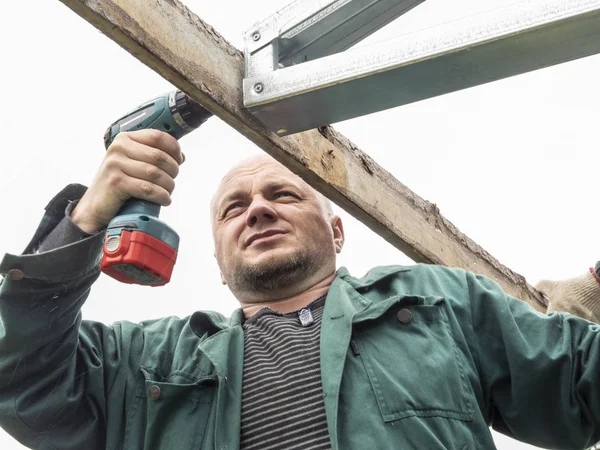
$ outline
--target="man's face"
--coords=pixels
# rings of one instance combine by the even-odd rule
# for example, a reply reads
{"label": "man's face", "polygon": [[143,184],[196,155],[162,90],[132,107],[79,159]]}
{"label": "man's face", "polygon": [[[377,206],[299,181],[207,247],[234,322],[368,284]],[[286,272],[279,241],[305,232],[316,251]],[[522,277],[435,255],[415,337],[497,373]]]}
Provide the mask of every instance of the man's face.
{"label": "man's face", "polygon": [[340,219],[333,215],[327,202],[300,178],[270,157],[259,157],[235,168],[224,177],[213,200],[212,211],[213,234],[215,245],[215,253],[223,278],[233,292],[262,292],[288,288],[320,273],[332,273],[335,269],[335,258],[343,243],[343,232]]}

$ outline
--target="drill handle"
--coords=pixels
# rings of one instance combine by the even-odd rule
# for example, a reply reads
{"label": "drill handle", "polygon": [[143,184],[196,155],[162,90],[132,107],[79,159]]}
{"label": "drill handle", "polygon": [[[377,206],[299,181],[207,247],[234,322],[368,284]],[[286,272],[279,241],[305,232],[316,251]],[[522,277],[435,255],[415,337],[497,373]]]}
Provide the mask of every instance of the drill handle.
{"label": "drill handle", "polygon": [[121,208],[116,216],[121,216],[131,214],[158,218],[160,213],[160,205],[155,203],[135,198],[130,198]]}

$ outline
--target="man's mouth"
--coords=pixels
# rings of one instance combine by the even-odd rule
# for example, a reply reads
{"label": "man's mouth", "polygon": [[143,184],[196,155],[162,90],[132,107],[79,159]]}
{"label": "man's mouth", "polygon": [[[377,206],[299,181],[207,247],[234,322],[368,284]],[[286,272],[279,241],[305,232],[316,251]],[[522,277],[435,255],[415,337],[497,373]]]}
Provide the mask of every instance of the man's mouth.
{"label": "man's mouth", "polygon": [[248,247],[253,244],[256,245],[269,242],[277,239],[281,236],[285,234],[285,232],[280,230],[271,230],[255,234],[250,236],[245,242],[245,246]]}

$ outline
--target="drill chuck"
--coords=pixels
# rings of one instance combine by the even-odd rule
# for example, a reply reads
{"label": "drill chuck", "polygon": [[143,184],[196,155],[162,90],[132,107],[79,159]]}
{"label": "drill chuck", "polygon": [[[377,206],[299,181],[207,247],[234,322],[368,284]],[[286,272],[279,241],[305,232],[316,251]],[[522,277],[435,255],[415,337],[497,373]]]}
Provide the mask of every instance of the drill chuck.
{"label": "drill chuck", "polygon": [[170,93],[168,102],[171,113],[175,121],[180,127],[188,132],[192,131],[197,128],[209,118],[213,114],[205,109],[187,95],[181,91],[177,90]]}

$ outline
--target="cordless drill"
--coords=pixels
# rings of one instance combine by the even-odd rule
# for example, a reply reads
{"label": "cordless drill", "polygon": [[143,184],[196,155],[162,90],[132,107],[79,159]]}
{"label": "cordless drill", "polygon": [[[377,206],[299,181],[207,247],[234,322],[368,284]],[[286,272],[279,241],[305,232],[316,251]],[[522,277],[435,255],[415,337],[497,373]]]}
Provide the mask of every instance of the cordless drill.
{"label": "cordless drill", "polygon": [[[101,271],[110,276],[124,283],[154,286],[161,286],[169,283],[176,260],[179,243],[179,235],[164,222],[159,219],[160,205],[151,202],[132,198],[127,201],[108,225],[104,241]],[[103,138],[106,150],[119,132],[146,129],[157,129],[165,132],[178,139],[197,128],[209,118],[212,114],[201,106],[180,90],[176,90],[142,104],[110,125]]]}

